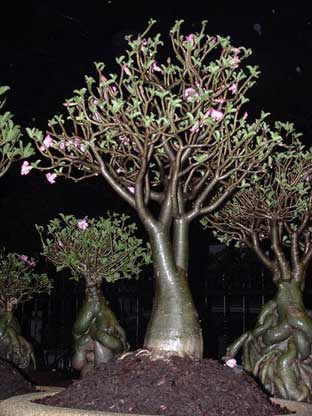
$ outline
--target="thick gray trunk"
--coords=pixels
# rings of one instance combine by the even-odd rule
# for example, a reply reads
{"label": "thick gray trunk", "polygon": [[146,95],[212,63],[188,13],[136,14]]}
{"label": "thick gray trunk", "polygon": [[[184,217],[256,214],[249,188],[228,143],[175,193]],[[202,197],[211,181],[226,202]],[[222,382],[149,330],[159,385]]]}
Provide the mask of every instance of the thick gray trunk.
{"label": "thick gray trunk", "polygon": [[189,223],[185,219],[181,218],[179,219],[175,219],[173,225],[173,237],[174,257],[176,265],[187,273],[189,264]]}
{"label": "thick gray trunk", "polygon": [[188,283],[186,273],[181,269],[177,268],[174,258],[172,246],[168,236],[163,232],[152,232],[150,236],[153,258],[155,281],[155,290],[153,308],[151,317],[146,334],[144,343],[144,347],[160,352],[164,352],[181,355],[187,354],[198,357],[202,357],[203,353],[203,345],[202,334],[196,310],[193,302]]}

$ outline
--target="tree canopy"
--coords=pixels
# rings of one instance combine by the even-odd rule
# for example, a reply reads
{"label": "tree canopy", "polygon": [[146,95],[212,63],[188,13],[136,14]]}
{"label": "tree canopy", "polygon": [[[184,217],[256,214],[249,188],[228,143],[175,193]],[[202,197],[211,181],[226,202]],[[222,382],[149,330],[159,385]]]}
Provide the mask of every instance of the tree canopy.
{"label": "tree canopy", "polygon": [[60,214],[60,218],[53,219],[46,227],[36,225],[43,247],[43,254],[55,265],[58,271],[66,268],[70,269],[73,279],[78,280],[82,277],[88,280],[114,282],[119,279],[124,278],[130,279],[139,277],[142,267],[150,262],[149,248],[144,247],[143,241],[134,235],[137,229],[136,224],[129,222],[129,216],[112,213],[105,218],[93,219],[85,218],[78,220],[72,215],[66,215]]}
{"label": "tree canopy", "polygon": [[210,216],[203,219],[203,223],[213,228],[215,234],[219,240],[227,244],[234,242],[238,247],[244,245],[253,249],[261,260],[270,270],[274,271],[274,278],[278,280],[290,278],[290,273],[292,269],[299,281],[304,278],[306,268],[312,257],[311,191],[312,157],[311,149],[304,146],[300,141],[300,135],[295,130],[293,125],[288,123],[278,123],[278,127],[288,143],[286,148],[281,148],[272,154],[264,166],[264,172],[250,177],[250,182],[244,184],[231,200],[227,202],[222,209]]}

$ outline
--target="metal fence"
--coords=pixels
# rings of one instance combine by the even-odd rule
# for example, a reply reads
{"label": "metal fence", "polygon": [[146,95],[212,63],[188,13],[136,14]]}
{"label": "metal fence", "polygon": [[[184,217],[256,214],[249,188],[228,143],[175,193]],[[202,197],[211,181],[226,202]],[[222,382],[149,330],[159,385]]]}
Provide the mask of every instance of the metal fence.
{"label": "metal fence", "polygon": [[[265,301],[273,297],[275,289],[265,271],[253,258],[235,258],[232,253],[226,252],[215,256],[211,255],[209,261],[201,261],[200,268],[191,265],[190,284],[195,303],[197,307],[203,330],[205,350],[205,356],[220,358],[224,353],[227,345],[244,331],[253,327],[260,309]],[[83,299],[83,287],[63,276],[56,276],[54,292],[49,296],[42,296],[20,307],[17,314],[22,327],[23,335],[33,343],[39,368],[70,371],[70,361],[72,350],[72,328],[78,311]],[[106,298],[125,330],[132,350],[142,347],[145,332],[151,312],[152,304],[153,283],[151,279],[146,278],[138,281],[125,281],[112,285],[106,285],[104,289]],[[308,286],[306,293],[306,301],[307,307],[311,307],[312,292]],[[202,274],[204,270],[204,278],[196,279],[197,275]]]}

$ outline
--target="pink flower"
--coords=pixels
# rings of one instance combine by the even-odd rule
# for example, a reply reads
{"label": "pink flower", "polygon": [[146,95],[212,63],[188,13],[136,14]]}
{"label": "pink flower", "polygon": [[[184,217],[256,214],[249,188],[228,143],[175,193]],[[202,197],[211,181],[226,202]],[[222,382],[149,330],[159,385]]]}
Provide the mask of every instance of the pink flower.
{"label": "pink flower", "polygon": [[243,120],[246,120],[248,116],[248,112],[245,112],[243,116]]}
{"label": "pink flower", "polygon": [[32,168],[32,167],[29,163],[28,161],[24,161],[21,168],[21,175],[28,175]]}
{"label": "pink flower", "polygon": [[114,94],[115,95],[118,91],[116,86],[110,86],[110,89],[113,95]]}
{"label": "pink flower", "polygon": [[89,225],[86,219],[81,219],[83,220],[79,220],[78,223],[78,228],[84,231],[85,230],[89,227]]}
{"label": "pink flower", "polygon": [[75,137],[73,143],[75,147],[80,147],[80,143],[81,139],[79,137]]}
{"label": "pink flower", "polygon": [[127,188],[129,192],[134,194],[135,192],[135,188],[131,186],[130,186]]}
{"label": "pink flower", "polygon": [[240,48],[232,48],[232,53],[233,51],[234,55],[238,55],[240,52]]}
{"label": "pink flower", "polygon": [[61,143],[60,141],[59,148],[62,150],[64,150],[66,146],[65,147],[65,143],[63,140]]}
{"label": "pink flower", "polygon": [[53,138],[49,135],[47,135],[44,140],[42,145],[39,148],[39,150],[43,152],[54,144]]}
{"label": "pink flower", "polygon": [[238,67],[240,62],[240,58],[236,55],[232,58],[231,63],[235,69],[236,68]]}
{"label": "pink flower", "polygon": [[237,90],[237,84],[233,83],[229,88],[229,92],[230,91],[234,94],[236,94]]}
{"label": "pink flower", "polygon": [[54,184],[55,182],[55,180],[57,176],[57,174],[55,173],[48,172],[46,175],[46,177],[49,183]]}
{"label": "pink flower", "polygon": [[190,129],[190,130],[193,134],[194,132],[197,133],[205,126],[203,125],[205,124],[196,122]]}
{"label": "pink flower", "polygon": [[48,148],[53,145],[53,138],[49,135],[47,135],[44,140],[43,143],[46,148]]}
{"label": "pink flower", "polygon": [[227,367],[233,368],[237,366],[237,363],[235,359],[229,359],[225,362],[224,366],[229,366]]}
{"label": "pink flower", "polygon": [[163,72],[160,66],[155,62],[152,64],[152,71],[159,72]]}
{"label": "pink flower", "polygon": [[28,260],[28,256],[26,255],[20,255],[17,257],[21,258],[19,259],[25,262],[29,261]]}
{"label": "pink flower", "polygon": [[98,106],[98,100],[94,98],[93,97],[90,101],[90,103],[96,106],[97,104]]}
{"label": "pink flower", "polygon": [[190,129],[190,130],[193,134],[194,132],[197,133],[200,131],[200,127],[202,127],[202,125],[199,126],[198,123],[195,123]]}
{"label": "pink flower", "polygon": [[36,264],[36,263],[33,258],[32,260],[31,258],[29,259],[27,255],[19,255],[18,257],[24,262],[30,266],[34,267]]}
{"label": "pink flower", "polygon": [[213,102],[217,103],[221,103],[221,104],[225,102],[225,99],[223,98],[218,98],[213,100],[215,101]]}
{"label": "pink flower", "polygon": [[186,36],[185,39],[186,42],[190,42],[192,46],[194,45],[195,41],[195,36],[194,34],[190,34]]}
{"label": "pink flower", "polygon": [[212,108],[211,108],[205,113],[205,117],[210,116],[216,121],[218,121],[222,119],[224,115],[224,113],[220,111],[216,110]]}
{"label": "pink flower", "polygon": [[93,113],[92,118],[94,121],[98,121],[100,118],[98,112],[94,112],[96,113]]}
{"label": "pink flower", "polygon": [[130,142],[130,141],[128,137],[124,135],[120,135],[122,136],[119,136],[119,141],[122,143],[126,144]]}
{"label": "pink flower", "polygon": [[184,96],[188,101],[193,97],[197,97],[199,95],[194,88],[190,87],[186,88],[184,92]]}
{"label": "pink flower", "polygon": [[124,64],[122,67],[123,71],[129,76],[131,75],[131,72],[127,65]]}
{"label": "pink flower", "polygon": [[66,102],[62,104],[66,107],[74,106],[77,104],[74,102]]}
{"label": "pink flower", "polygon": [[143,38],[142,41],[142,45],[143,47],[147,46],[147,42],[148,43],[146,38]]}

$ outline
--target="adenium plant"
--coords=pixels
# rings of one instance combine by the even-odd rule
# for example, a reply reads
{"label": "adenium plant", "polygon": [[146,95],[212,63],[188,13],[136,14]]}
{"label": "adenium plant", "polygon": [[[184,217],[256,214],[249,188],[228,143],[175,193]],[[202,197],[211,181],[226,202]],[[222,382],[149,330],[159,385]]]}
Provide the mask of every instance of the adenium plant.
{"label": "adenium plant", "polygon": [[293,125],[289,123],[280,123],[279,127],[285,137],[285,142],[290,142],[288,148],[274,152],[269,159],[263,174],[253,176],[222,209],[203,220],[205,225],[213,228],[215,234],[220,241],[227,244],[234,243],[237,247],[244,246],[252,249],[271,274],[276,290],[275,297],[264,304],[254,328],[244,333],[228,347],[225,361],[232,359],[243,347],[243,367],[258,377],[269,392],[285,399],[312,402],[311,378],[312,372],[312,321],[310,312],[306,310],[302,296],[312,257],[312,151],[301,143]]}
{"label": "adenium plant", "polygon": [[1,307],[0,316],[0,353],[3,358],[13,362],[18,366],[23,368],[28,367],[31,361],[35,367],[36,363],[32,347],[21,334],[21,329],[14,312],[18,304],[29,301],[37,294],[45,292],[50,293],[52,285],[46,274],[38,274],[34,272],[36,264],[35,260],[25,255],[20,255],[16,253],[9,253],[3,248],[0,252],[0,303]]}
{"label": "adenium plant", "polygon": [[0,303],[2,311],[13,311],[18,304],[31,300],[36,294],[45,293],[43,292],[50,293],[52,289],[52,284],[47,275],[35,273],[36,261],[32,258],[26,255],[22,255],[15,253],[8,253],[4,247],[0,252]]}
{"label": "adenium plant", "polygon": [[72,364],[76,370],[81,370],[83,376],[101,362],[107,362],[114,353],[119,353],[128,349],[125,333],[108,305],[102,291],[102,281],[114,282],[120,279],[138,278],[143,266],[151,261],[148,247],[144,246],[142,240],[136,237],[136,224],[129,222],[128,215],[113,213],[104,218],[92,219],[87,218],[77,219],[72,215],[66,215],[60,214],[60,218],[52,219],[45,230],[43,226],[37,226],[43,246],[43,254],[52,261],[59,271],[65,268],[70,269],[73,278],[77,280],[81,278],[85,281],[85,300],[74,325],[73,334],[75,343]]}
{"label": "adenium plant", "polygon": [[60,214],[59,218],[52,219],[46,227],[36,225],[43,248],[42,254],[52,261],[58,271],[65,269],[70,269],[72,278],[78,280],[82,278],[88,280],[114,282],[123,278],[130,279],[139,277],[142,267],[150,262],[150,255],[148,247],[144,246],[142,239],[136,236],[137,225],[129,221],[129,217],[124,214],[113,213],[97,219],[87,217],[79,219],[72,215],[66,215]]}
{"label": "adenium plant", "polygon": [[60,176],[77,181],[99,176],[110,184],[114,191],[136,211],[149,236],[154,266],[155,294],[152,314],[143,346],[157,352],[202,356],[203,348],[201,329],[187,281],[189,252],[189,226],[194,219],[217,210],[246,178],[250,174],[261,170],[261,164],[280,140],[278,132],[270,129],[263,112],[257,120],[250,121],[244,105],[249,101],[246,95],[259,76],[258,68],[244,63],[252,51],[243,47],[234,47],[228,37],[210,36],[205,33],[206,22],[202,23],[201,32],[183,35],[181,31],[182,21],[177,21],[170,31],[168,44],[164,45],[160,34],[152,35],[154,21],[150,21],[147,30],[136,38],[128,37],[128,49],[125,56],[118,57],[119,73],[107,74],[104,63],[96,63],[97,78],[86,76],[86,87],[74,91],[74,96],[64,102],[66,115],[58,115],[49,121],[46,134],[34,128],[27,129],[40,154],[40,159],[30,165],[46,172],[47,179],[51,184],[57,182]]}
{"label": "adenium plant", "polygon": [[[24,144],[22,138],[21,127],[13,122],[13,115],[8,111],[0,113],[0,177],[2,177],[8,170],[13,162],[16,161],[27,158],[34,154],[34,151],[30,143]],[[28,161],[24,161],[22,173],[23,174],[29,173],[31,166]],[[10,88],[6,86],[2,86],[0,89],[0,97],[4,95]],[[2,110],[6,100],[0,98],[0,110]]]}

